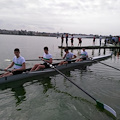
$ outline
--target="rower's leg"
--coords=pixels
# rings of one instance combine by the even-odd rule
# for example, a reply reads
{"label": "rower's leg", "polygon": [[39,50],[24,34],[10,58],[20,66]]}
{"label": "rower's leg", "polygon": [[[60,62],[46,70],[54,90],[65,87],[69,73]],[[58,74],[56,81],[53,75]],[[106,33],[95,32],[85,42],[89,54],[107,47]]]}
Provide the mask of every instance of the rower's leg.
{"label": "rower's leg", "polygon": [[59,63],[58,66],[63,65],[64,61],[63,61]]}
{"label": "rower's leg", "polygon": [[3,77],[9,73],[10,72],[5,72],[7,73],[3,73],[1,76],[0,74],[0,78]]}
{"label": "rower's leg", "polygon": [[29,71],[31,72],[35,70],[40,64],[35,64],[34,67]]}
{"label": "rower's leg", "polygon": [[76,62],[82,61],[82,59],[77,59]]}
{"label": "rower's leg", "polygon": [[78,59],[75,61],[78,62],[80,60]]}
{"label": "rower's leg", "polygon": [[12,72],[8,72],[4,74],[0,77],[5,77],[13,75],[13,73]]}
{"label": "rower's leg", "polygon": [[66,62],[62,63],[64,64],[68,64],[67,60]]}
{"label": "rower's leg", "polygon": [[40,65],[34,70],[36,71],[42,69],[46,68],[45,67],[45,65]]}

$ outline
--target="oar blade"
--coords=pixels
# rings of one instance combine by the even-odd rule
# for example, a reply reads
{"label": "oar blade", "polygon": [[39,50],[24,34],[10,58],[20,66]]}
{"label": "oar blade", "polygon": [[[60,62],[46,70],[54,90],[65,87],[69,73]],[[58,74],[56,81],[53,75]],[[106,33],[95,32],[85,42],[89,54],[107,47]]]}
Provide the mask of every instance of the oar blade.
{"label": "oar blade", "polygon": [[9,59],[5,59],[6,62],[11,62],[13,61]]}
{"label": "oar blade", "polygon": [[101,109],[105,110],[112,114],[115,118],[117,117],[116,112],[109,106],[98,101],[95,102],[97,102],[97,106]]}
{"label": "oar blade", "polygon": [[104,109],[108,111],[116,117],[117,117],[116,112],[109,106],[105,104],[104,105]]}

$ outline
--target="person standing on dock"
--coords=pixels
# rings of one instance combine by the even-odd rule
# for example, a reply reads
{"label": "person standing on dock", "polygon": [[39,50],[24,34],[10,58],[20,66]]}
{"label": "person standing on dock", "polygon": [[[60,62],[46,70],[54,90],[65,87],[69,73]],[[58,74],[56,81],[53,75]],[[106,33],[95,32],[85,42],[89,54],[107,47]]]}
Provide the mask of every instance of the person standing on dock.
{"label": "person standing on dock", "polygon": [[100,38],[100,47],[101,45],[102,37],[101,34],[99,40]]}
{"label": "person standing on dock", "polygon": [[80,45],[81,48],[82,39],[80,38],[77,39],[79,40],[78,47]]}
{"label": "person standing on dock", "polygon": [[76,54],[75,56],[72,52],[69,52],[68,48],[64,48],[66,49],[64,50],[66,54],[64,55],[63,59],[65,59],[65,61],[60,62],[59,65],[60,67],[60,65],[69,64],[71,63],[72,59],[76,58]]}
{"label": "person standing on dock", "polygon": [[66,34],[66,46],[68,46],[68,34]]}
{"label": "person standing on dock", "polygon": [[73,43],[74,39],[73,41],[74,38],[72,34],[71,42],[71,46],[73,46]]}
{"label": "person standing on dock", "polygon": [[80,55],[81,57],[80,58],[76,60],[76,62],[80,61],[87,60],[88,56],[88,54],[85,50],[85,48],[81,49],[83,50],[81,54]]}
{"label": "person standing on dock", "polygon": [[63,46],[64,39],[64,35],[62,33],[61,40],[61,46]]}
{"label": "person standing on dock", "polygon": [[44,60],[44,63],[42,64],[35,64],[34,66],[30,71],[30,72],[35,71],[37,71],[41,69],[48,68],[49,68],[49,65],[46,63],[52,64],[52,55],[48,53],[48,47],[44,47],[44,52],[43,57],[39,57],[41,56],[38,57],[42,59],[43,62]]}
{"label": "person standing on dock", "polygon": [[[26,68],[26,66],[24,56],[23,58],[20,54],[20,50],[18,48],[14,49],[15,58],[14,56],[12,63],[10,64],[12,65],[9,65],[6,69],[5,67],[5,71],[7,71],[7,72],[1,75],[0,77],[5,77],[13,75],[22,74],[23,72]],[[9,68],[12,68],[14,65],[14,69],[12,71],[8,71]]]}

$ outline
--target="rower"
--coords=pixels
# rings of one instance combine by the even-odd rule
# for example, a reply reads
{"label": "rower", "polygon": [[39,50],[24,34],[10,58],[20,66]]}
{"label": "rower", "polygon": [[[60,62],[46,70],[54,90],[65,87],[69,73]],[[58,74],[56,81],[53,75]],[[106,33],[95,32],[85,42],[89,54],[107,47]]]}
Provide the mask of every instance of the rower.
{"label": "rower", "polygon": [[20,51],[18,48],[14,49],[15,58],[14,56],[13,61],[11,64],[12,65],[9,65],[6,69],[5,67],[5,71],[8,71],[8,69],[13,67],[14,64],[14,68],[11,72],[7,72],[1,75],[0,77],[5,77],[9,76],[23,73],[23,72],[26,68],[25,60],[24,57],[20,56]]}
{"label": "rower", "polygon": [[37,71],[41,69],[48,68],[49,68],[49,65],[46,63],[52,64],[52,55],[48,53],[48,47],[44,47],[44,52],[43,57],[39,57],[41,56],[38,57],[42,59],[43,62],[44,60],[44,63],[42,64],[35,64],[34,66],[30,71],[30,72],[35,71]]}
{"label": "rower", "polygon": [[60,61],[59,66],[64,64],[68,64],[72,62],[70,61],[75,58],[76,58],[76,55],[72,54],[74,53],[69,52],[68,48],[64,48],[66,49],[64,50],[66,54],[64,55],[63,59],[64,59],[66,60],[61,62]]}
{"label": "rower", "polygon": [[80,58],[76,60],[76,62],[84,60],[87,60],[88,56],[88,54],[85,50],[85,48],[81,49],[83,50],[81,54],[80,53],[81,57]]}

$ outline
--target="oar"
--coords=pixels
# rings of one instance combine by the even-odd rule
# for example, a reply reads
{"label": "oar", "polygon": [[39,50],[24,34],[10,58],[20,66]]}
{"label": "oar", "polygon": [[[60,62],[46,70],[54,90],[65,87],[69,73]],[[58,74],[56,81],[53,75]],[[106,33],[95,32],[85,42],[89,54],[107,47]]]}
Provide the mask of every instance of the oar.
{"label": "oar", "polygon": [[[4,69],[0,69],[0,71],[7,71]],[[10,72],[12,71],[8,70],[6,70]]]}
{"label": "oar", "polygon": [[115,111],[109,106],[105,104],[100,102],[97,100],[92,96],[84,90],[79,86],[72,81],[65,75],[56,68],[51,64],[48,63],[51,68],[52,68],[64,77],[74,85],[79,89],[81,90],[91,98],[95,101],[98,107],[109,112],[115,117],[117,116]]}
{"label": "oar", "polygon": [[4,69],[0,69],[0,71],[6,71]]}
{"label": "oar", "polygon": [[[41,59],[28,59],[25,61],[41,61]],[[64,60],[62,59],[52,59],[55,60]]]}
{"label": "oar", "polygon": [[12,62],[12,60],[8,59],[3,60],[7,62]]}
{"label": "oar", "polygon": [[91,59],[94,61],[104,65],[112,68],[116,70],[120,71],[120,69],[117,68],[112,66],[99,61]]}
{"label": "oar", "polygon": [[[41,59],[28,59],[25,61],[41,61]],[[6,62],[11,62],[13,61],[9,59],[5,59]],[[64,60],[62,59],[52,59],[55,60]]]}

